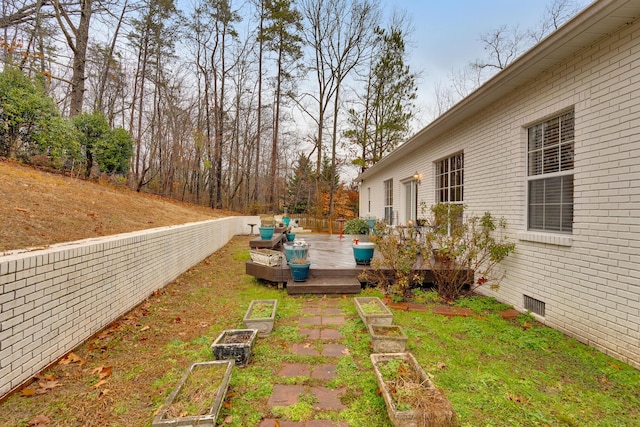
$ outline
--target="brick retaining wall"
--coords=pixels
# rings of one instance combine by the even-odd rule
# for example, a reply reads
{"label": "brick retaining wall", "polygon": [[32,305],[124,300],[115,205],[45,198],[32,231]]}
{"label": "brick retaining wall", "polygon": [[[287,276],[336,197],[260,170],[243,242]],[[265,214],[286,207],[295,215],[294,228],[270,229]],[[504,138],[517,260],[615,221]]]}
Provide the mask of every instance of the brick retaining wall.
{"label": "brick retaining wall", "polygon": [[43,250],[13,254],[0,257],[0,397],[18,387],[45,367],[54,362],[123,314],[129,311],[158,289],[163,287],[191,267],[225,245],[234,235],[249,234],[249,223],[259,223],[259,217],[230,217],[226,218],[153,229],[56,245]]}

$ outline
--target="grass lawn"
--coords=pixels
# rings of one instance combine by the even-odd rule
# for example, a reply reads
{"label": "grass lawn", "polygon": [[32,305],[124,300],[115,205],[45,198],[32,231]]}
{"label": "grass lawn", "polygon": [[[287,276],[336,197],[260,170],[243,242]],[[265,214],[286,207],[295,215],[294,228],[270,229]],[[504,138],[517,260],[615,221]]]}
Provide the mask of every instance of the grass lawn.
{"label": "grass lawn", "polygon": [[[348,316],[341,332],[350,353],[339,359],[336,377],[328,386],[347,389],[342,402],[348,407],[340,412],[315,412],[312,401],[303,398],[298,404],[271,413],[266,403],[276,383],[314,385],[314,379],[307,377],[282,378],[277,375],[283,362],[326,363],[323,357],[292,355],[289,350],[292,343],[304,341],[297,324],[304,301],[320,297],[291,297],[244,274],[244,261],[248,259],[248,237],[238,237],[224,248],[187,272],[132,311],[74,351],[74,357],[45,371],[39,382],[28,386],[32,392],[16,393],[0,404],[0,426],[27,426],[39,415],[50,426],[146,426],[174,387],[187,366],[192,362],[212,360],[210,345],[223,329],[242,328],[242,318],[251,300],[277,298],[279,302],[274,332],[267,338],[257,340],[250,366],[234,370],[228,395],[218,421],[230,426],[253,427],[267,416],[296,421],[318,417],[346,421],[350,427],[390,426],[370,361],[370,340],[364,325],[358,317],[352,297],[340,298],[340,306]],[[450,318],[427,312],[394,311],[394,323],[402,326],[409,338],[408,349],[452,402],[462,426],[640,426],[640,371],[541,325],[524,315],[513,321],[503,320],[498,313],[504,306],[486,298],[473,298],[459,303],[474,310],[475,316]],[[374,290],[366,290],[362,296],[381,296]],[[430,294],[421,294],[422,300],[432,301]]]}

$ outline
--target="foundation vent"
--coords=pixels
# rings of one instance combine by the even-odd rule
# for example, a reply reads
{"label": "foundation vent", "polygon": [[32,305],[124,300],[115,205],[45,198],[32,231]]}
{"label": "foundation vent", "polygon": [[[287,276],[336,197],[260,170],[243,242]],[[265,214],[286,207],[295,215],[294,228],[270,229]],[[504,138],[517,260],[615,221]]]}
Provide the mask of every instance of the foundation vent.
{"label": "foundation vent", "polygon": [[524,298],[524,308],[529,311],[533,313],[537,314],[543,317],[545,316],[545,304],[544,302],[523,294]]}

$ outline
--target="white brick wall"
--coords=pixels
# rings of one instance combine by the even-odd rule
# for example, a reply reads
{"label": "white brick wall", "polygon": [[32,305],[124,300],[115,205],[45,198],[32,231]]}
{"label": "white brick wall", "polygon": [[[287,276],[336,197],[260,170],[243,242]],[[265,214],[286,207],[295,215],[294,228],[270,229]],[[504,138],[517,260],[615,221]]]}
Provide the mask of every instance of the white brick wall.
{"label": "white brick wall", "polygon": [[188,269],[226,244],[235,235],[246,234],[251,230],[247,224],[260,222],[258,217],[231,217],[227,218],[154,229],[52,246],[45,250],[21,253],[0,257],[0,398],[61,357]]}
{"label": "white brick wall", "polygon": [[[498,292],[485,291],[523,311],[523,293],[546,303],[545,323],[636,367],[640,365],[640,22],[635,22],[541,75],[537,80],[518,89],[464,122],[447,134],[426,142],[418,151],[380,170],[363,182],[361,188],[372,187],[372,214],[380,216],[382,196],[381,182],[391,177],[396,181],[418,170],[424,174],[418,197],[429,205],[435,202],[433,162],[463,149],[465,158],[464,183],[464,198],[470,212],[478,214],[488,210],[496,215],[506,217],[509,225],[508,233],[517,243],[516,253],[504,263],[507,273]],[[530,232],[526,230],[526,127],[558,113],[572,107],[575,112],[574,231],[570,236]],[[400,187],[396,184],[394,202],[398,211],[403,209]]]}

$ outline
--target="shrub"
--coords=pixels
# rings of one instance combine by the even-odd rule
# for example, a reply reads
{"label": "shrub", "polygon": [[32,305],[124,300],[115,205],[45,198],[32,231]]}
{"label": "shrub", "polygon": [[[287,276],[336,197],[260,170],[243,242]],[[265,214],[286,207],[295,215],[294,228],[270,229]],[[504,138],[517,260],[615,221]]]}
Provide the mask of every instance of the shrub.
{"label": "shrub", "polygon": [[361,218],[356,218],[347,221],[344,223],[344,227],[343,229],[345,234],[369,234],[369,227],[368,223],[365,219]]}
{"label": "shrub", "polygon": [[446,300],[453,300],[470,293],[478,287],[487,284],[496,289],[502,276],[496,274],[496,266],[515,250],[515,244],[510,242],[502,233],[506,226],[506,220],[502,218],[497,219],[487,212],[481,216],[463,217],[464,206],[452,204],[438,204],[431,207],[432,216],[429,222],[429,229],[424,237],[424,251],[426,264],[431,269],[438,294]]}
{"label": "shrub", "polygon": [[372,259],[371,264],[372,270],[366,270],[360,275],[361,279],[371,283],[375,283],[386,294],[396,301],[402,301],[412,285],[421,284],[423,279],[421,275],[417,273],[415,268],[421,248],[416,238],[414,228],[402,229],[389,228],[384,224],[378,223],[370,240],[375,243],[379,256]]}

